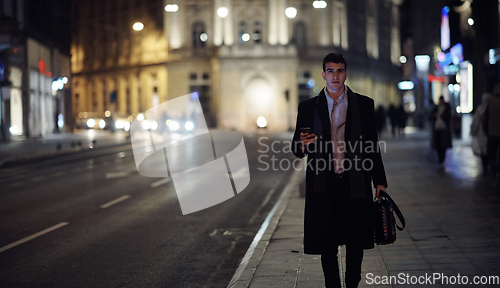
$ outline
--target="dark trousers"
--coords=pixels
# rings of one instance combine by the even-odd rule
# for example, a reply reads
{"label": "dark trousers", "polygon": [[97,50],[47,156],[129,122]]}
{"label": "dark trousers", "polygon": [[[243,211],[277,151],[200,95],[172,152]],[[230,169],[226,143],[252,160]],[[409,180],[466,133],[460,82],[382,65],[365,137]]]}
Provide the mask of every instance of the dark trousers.
{"label": "dark trousers", "polygon": [[483,171],[482,169],[484,175],[486,175],[490,169],[489,169],[488,165],[489,167],[488,159],[487,155],[482,155],[480,156],[481,160],[482,167]]}
{"label": "dark trousers", "polygon": [[438,163],[441,164],[445,161],[446,151],[447,147],[446,149],[445,143],[442,143],[443,137],[443,135],[441,134],[447,133],[443,130],[436,130],[435,133],[435,143],[438,156]]}
{"label": "dark trousers", "polygon": [[[340,244],[346,244],[346,269],[344,278],[347,288],[357,287],[361,279],[361,266],[363,258],[363,247],[359,237],[352,229],[356,224],[348,221],[354,217],[353,213],[357,213],[359,204],[352,200],[350,194],[350,186],[348,172],[341,174],[333,174],[331,178],[332,183],[335,187],[335,202],[334,209],[340,213],[332,216],[339,219],[333,219],[339,221],[336,240]],[[333,247],[321,255],[321,261],[325,279],[326,288],[341,288],[340,274],[337,255],[338,249],[338,245],[332,244]]]}
{"label": "dark trousers", "polygon": [[[346,244],[346,261],[345,282],[347,288],[357,287],[361,279],[361,268],[363,257],[363,248],[358,245],[352,244]],[[338,263],[337,253],[335,250],[321,255],[321,260],[325,281],[326,288],[341,288],[340,273]]]}
{"label": "dark trousers", "polygon": [[495,174],[500,172],[500,137],[496,136],[488,136],[487,143],[487,150],[488,160],[490,165],[490,169],[493,175],[495,178]]}

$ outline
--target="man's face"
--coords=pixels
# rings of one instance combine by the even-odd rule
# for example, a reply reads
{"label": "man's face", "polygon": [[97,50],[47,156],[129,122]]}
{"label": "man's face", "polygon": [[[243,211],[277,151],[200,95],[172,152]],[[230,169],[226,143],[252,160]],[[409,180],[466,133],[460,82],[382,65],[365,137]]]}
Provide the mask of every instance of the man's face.
{"label": "man's face", "polygon": [[326,82],[327,89],[332,92],[337,92],[342,90],[345,82],[347,78],[348,73],[345,69],[345,64],[329,62],[325,64],[325,70],[322,74],[323,78]]}

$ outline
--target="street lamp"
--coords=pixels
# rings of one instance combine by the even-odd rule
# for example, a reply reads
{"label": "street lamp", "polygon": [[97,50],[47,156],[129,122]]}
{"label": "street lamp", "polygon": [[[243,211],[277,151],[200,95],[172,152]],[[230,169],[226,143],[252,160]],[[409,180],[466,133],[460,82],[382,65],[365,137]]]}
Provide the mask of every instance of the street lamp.
{"label": "street lamp", "polygon": [[177,12],[179,8],[177,4],[169,4],[165,6],[165,11],[168,12]]}
{"label": "street lamp", "polygon": [[241,37],[242,41],[246,42],[250,40],[250,35],[248,33],[244,33]]}
{"label": "street lamp", "polygon": [[137,22],[133,24],[133,28],[135,31],[139,31],[143,30],[144,26],[144,24],[140,22]]}
{"label": "street lamp", "polygon": [[220,7],[219,9],[218,7],[217,13],[219,17],[223,18],[227,17],[229,11],[228,10],[226,7]]}
{"label": "street lamp", "polygon": [[327,7],[327,2],[323,0],[317,0],[313,2],[313,7],[317,9],[323,9]]}
{"label": "street lamp", "polygon": [[206,42],[208,39],[208,35],[205,33],[201,33],[200,35],[200,39],[202,42]]}
{"label": "street lamp", "polygon": [[294,19],[296,17],[297,13],[297,9],[293,7],[287,7],[285,11],[285,15],[290,19]]}

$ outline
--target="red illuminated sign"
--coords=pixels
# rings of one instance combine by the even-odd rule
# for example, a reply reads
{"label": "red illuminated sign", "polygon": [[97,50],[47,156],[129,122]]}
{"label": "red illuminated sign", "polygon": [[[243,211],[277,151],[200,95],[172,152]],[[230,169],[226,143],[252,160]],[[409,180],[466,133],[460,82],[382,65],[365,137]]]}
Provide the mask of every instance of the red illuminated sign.
{"label": "red illuminated sign", "polygon": [[48,77],[52,77],[52,72],[46,70],[46,63],[42,60],[44,59],[40,58],[39,63],[39,73]]}
{"label": "red illuminated sign", "polygon": [[428,82],[445,82],[445,78],[444,76],[440,76],[428,75]]}

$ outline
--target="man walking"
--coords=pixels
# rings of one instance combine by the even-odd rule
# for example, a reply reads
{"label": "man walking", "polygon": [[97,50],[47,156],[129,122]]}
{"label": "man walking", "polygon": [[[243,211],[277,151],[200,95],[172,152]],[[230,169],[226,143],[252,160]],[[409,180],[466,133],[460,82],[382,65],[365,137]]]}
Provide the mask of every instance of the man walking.
{"label": "man walking", "polygon": [[344,84],[348,74],[346,61],[340,53],[330,53],[324,58],[322,75],[327,85],[318,95],[299,104],[296,128],[293,138],[292,151],[298,157],[309,156],[306,175],[306,190],[304,232],[304,253],[320,255],[326,287],[341,287],[337,257],[338,245],[346,245],[346,266],[345,279],[346,287],[357,287],[361,278],[361,265],[363,257],[363,249],[374,248],[372,214],[373,193],[371,186],[372,180],[378,197],[379,190],[385,191],[387,184],[384,167],[378,145],[378,140],[374,109],[374,100],[354,92]]}
{"label": "man walking", "polygon": [[493,97],[490,97],[486,102],[486,110],[483,116],[483,127],[484,131],[487,136],[487,155],[490,166],[490,168],[494,178],[494,185],[496,190],[500,192],[500,120],[500,81],[497,81],[494,87],[493,93]]}

